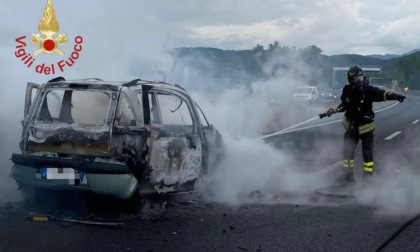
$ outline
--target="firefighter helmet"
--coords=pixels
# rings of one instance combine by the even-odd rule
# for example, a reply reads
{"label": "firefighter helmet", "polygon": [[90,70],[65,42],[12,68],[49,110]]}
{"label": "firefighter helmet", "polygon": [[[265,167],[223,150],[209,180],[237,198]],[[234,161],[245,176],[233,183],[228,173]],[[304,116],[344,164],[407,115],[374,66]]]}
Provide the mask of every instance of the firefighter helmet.
{"label": "firefighter helmet", "polygon": [[358,84],[362,84],[363,83],[364,73],[362,69],[360,67],[356,66],[351,66],[353,67],[350,67],[347,73],[347,79],[350,85]]}

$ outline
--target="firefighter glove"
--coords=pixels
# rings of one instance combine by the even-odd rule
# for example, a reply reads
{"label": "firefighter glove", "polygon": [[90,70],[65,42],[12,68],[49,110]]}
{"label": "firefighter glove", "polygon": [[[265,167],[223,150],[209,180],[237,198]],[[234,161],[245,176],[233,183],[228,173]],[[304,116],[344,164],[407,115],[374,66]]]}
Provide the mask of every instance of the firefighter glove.
{"label": "firefighter glove", "polygon": [[402,103],[406,97],[406,96],[401,95],[397,95],[397,100]]}
{"label": "firefighter glove", "polygon": [[390,93],[388,96],[388,99],[391,100],[396,100],[400,102],[403,102],[406,97],[407,96],[405,96],[398,94],[394,93]]}

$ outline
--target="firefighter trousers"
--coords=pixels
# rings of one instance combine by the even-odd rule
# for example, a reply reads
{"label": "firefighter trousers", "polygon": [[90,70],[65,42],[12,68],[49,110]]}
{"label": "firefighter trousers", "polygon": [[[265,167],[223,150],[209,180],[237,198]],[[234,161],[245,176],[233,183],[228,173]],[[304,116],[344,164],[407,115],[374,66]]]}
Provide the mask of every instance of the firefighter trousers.
{"label": "firefighter trousers", "polygon": [[373,158],[374,136],[373,131],[368,132],[363,134],[359,134],[357,130],[350,131],[346,131],[344,135],[343,161],[343,168],[345,173],[353,173],[354,164],[355,150],[360,139],[362,143],[362,150],[364,162],[364,175],[371,175],[373,172]]}

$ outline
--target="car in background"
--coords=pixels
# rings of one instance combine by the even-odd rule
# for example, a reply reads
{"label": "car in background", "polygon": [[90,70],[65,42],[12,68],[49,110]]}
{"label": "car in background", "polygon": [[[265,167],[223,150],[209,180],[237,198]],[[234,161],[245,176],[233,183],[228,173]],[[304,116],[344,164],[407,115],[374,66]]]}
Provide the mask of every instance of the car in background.
{"label": "car in background", "polygon": [[292,96],[293,100],[298,101],[306,101],[313,102],[318,100],[319,98],[319,92],[316,86],[299,86],[295,91]]}
{"label": "car in background", "polygon": [[10,175],[20,187],[91,192],[120,199],[131,199],[136,196],[195,190],[195,181],[214,167],[224,154],[223,136],[208,120],[199,106],[182,87],[170,83],[140,80],[113,82],[94,79],[66,80],[61,76],[41,85],[28,82],[25,101],[22,137],[20,143],[21,153],[12,153],[13,168]]}
{"label": "car in background", "polygon": [[327,101],[334,101],[334,89],[325,89],[321,91],[320,96],[320,100]]}

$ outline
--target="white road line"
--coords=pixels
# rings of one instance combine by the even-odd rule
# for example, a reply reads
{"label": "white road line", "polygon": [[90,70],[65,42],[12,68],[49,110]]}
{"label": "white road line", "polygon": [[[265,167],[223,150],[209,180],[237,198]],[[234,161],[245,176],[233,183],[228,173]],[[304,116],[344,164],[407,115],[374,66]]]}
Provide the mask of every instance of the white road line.
{"label": "white road line", "polygon": [[387,109],[391,108],[399,104],[401,102],[395,102],[395,103],[391,105],[388,107],[383,108],[375,111],[373,112],[380,112]]}
{"label": "white road line", "polygon": [[415,124],[419,122],[419,120],[416,120],[411,123],[414,124]]}
{"label": "white road line", "polygon": [[343,162],[341,161],[339,161],[326,167],[321,170],[318,171],[314,174],[317,175],[323,175],[343,165]]}
{"label": "white road line", "polygon": [[390,140],[401,133],[403,132],[400,131],[398,131],[385,138],[385,140]]}

